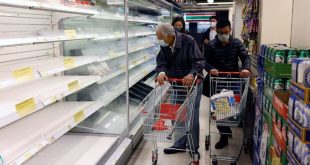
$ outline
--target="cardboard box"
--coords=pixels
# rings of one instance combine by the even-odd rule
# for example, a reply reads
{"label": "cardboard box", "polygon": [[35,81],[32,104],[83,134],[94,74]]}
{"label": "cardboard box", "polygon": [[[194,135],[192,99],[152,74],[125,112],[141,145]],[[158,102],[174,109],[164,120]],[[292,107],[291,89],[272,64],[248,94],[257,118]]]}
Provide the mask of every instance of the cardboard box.
{"label": "cardboard box", "polygon": [[264,67],[266,71],[266,72],[270,73],[273,77],[278,78],[291,78],[291,66],[292,66],[291,64],[279,63],[275,63],[268,59],[265,59]]}
{"label": "cardboard box", "polygon": [[301,126],[296,122],[289,116],[288,115],[288,119],[287,122],[289,130],[296,136],[300,138],[302,142],[306,144],[310,144],[310,128],[304,128]]}
{"label": "cardboard box", "polygon": [[291,81],[291,92],[297,96],[306,104],[310,104],[310,88],[306,88],[302,85],[293,81]]}
{"label": "cardboard box", "polygon": [[288,112],[288,103],[290,95],[290,93],[288,92],[283,92],[275,91],[274,94],[272,101],[272,103],[275,109],[281,117],[285,120],[287,120]]}

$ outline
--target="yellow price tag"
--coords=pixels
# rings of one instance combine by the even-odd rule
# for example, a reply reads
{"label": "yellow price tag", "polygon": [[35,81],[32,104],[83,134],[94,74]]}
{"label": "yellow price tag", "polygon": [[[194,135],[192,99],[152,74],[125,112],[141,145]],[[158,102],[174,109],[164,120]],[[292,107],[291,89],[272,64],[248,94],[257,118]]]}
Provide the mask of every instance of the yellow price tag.
{"label": "yellow price tag", "polygon": [[33,155],[29,152],[25,152],[27,153],[23,153],[25,154],[23,155],[26,160],[27,160]]}
{"label": "yellow price tag", "polygon": [[85,115],[83,110],[82,110],[78,112],[74,115],[74,120],[76,124],[77,124],[84,120],[85,119]]}
{"label": "yellow price tag", "polygon": [[34,79],[34,75],[33,70],[31,67],[28,67],[24,68],[18,69],[12,72],[12,76],[16,79],[20,81],[30,80]]}
{"label": "yellow price tag", "polygon": [[64,30],[65,35],[70,39],[75,39],[77,34],[76,35],[76,30]]}
{"label": "yellow price tag", "polygon": [[15,105],[15,106],[17,114],[22,117],[27,115],[35,111],[36,107],[35,101],[34,98],[32,98]]}
{"label": "yellow price tag", "polygon": [[71,57],[66,57],[68,58],[64,58],[63,63],[64,61],[64,65],[66,69],[70,69],[75,67],[75,59]]}
{"label": "yellow price tag", "polygon": [[115,32],[114,34],[116,38],[121,38],[121,33],[119,32]]}
{"label": "yellow price tag", "polygon": [[57,101],[57,97],[55,96],[54,96],[50,99],[51,103],[52,103]]}
{"label": "yellow price tag", "polygon": [[74,91],[78,89],[79,89],[79,85],[78,80],[74,80],[76,81],[72,81],[72,82],[68,84],[68,87],[70,91]]}
{"label": "yellow price tag", "polygon": [[112,57],[116,56],[116,53],[112,50],[111,49],[108,53],[110,57]]}

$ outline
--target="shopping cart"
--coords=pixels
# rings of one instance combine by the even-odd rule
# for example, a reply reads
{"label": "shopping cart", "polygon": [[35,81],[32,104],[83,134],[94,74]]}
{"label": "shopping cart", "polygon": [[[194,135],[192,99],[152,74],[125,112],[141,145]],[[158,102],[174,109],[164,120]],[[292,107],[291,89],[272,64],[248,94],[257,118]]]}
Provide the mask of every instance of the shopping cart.
{"label": "shopping cart", "polygon": [[[189,164],[197,164],[199,160],[198,155],[194,154],[194,144],[191,132],[193,116],[194,114],[195,101],[197,93],[197,88],[196,83],[194,83],[189,87],[180,85],[182,80],[178,79],[169,79],[170,84],[168,82],[164,85],[156,87],[147,98],[144,103],[143,109],[144,123],[143,121],[144,131],[144,139],[148,141],[152,141],[153,145],[152,158],[152,163],[157,165],[158,157],[158,143],[171,145],[184,136],[187,136],[188,140],[188,144],[187,149],[183,150],[191,153]],[[195,77],[195,82],[196,82],[197,77]]]}
{"label": "shopping cart", "polygon": [[[218,162],[218,160],[227,161],[231,162],[231,164],[236,164],[240,157],[243,147],[243,143],[237,157],[235,156],[220,155],[212,154],[212,147],[210,147],[211,134],[219,132],[211,132],[211,125],[215,126],[219,126],[238,127],[243,121],[244,112],[246,107],[247,95],[248,92],[249,78],[239,78],[240,72],[219,72],[219,76],[215,77],[211,76],[210,79],[210,99],[209,124],[209,130],[206,136],[205,142],[205,146],[207,150],[210,148],[210,157],[212,161],[212,164],[216,165]],[[243,135],[243,142],[245,139]]]}

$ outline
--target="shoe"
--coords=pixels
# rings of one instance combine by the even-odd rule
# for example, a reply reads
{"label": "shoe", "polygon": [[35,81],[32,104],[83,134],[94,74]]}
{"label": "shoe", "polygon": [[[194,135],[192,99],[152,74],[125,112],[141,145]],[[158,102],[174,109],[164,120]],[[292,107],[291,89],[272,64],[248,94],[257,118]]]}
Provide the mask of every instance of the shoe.
{"label": "shoe", "polygon": [[221,136],[221,137],[219,141],[219,142],[216,143],[215,148],[217,149],[221,149],[228,145],[228,136],[222,135]]}
{"label": "shoe", "polygon": [[[196,151],[195,149],[194,155],[198,154],[196,155],[198,155],[198,160],[200,160],[200,154],[197,149]],[[189,152],[189,153],[192,158],[192,152]]]}
{"label": "shoe", "polygon": [[182,152],[186,152],[186,149],[185,148],[181,148],[173,146],[172,146],[168,148],[166,148],[164,149],[164,153],[167,154],[173,154]]}

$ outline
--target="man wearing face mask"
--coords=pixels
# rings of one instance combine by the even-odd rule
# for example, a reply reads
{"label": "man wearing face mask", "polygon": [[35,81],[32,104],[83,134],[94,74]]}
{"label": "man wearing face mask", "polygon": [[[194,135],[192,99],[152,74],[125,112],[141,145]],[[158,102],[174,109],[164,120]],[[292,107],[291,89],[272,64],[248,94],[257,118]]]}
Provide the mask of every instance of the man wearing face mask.
{"label": "man wearing face mask", "polygon": [[[157,79],[158,82],[161,86],[166,80],[167,82],[168,77],[173,78],[178,78],[182,79],[183,85],[187,86],[191,86],[194,80],[194,78],[197,74],[197,76],[202,75],[202,71],[205,65],[205,60],[195,40],[191,36],[175,31],[174,27],[170,24],[164,23],[166,24],[161,24],[156,27],[156,32],[157,38],[161,48],[156,60],[157,64],[156,70],[158,74]],[[193,124],[192,133],[196,154],[200,155],[197,150],[199,146],[199,113],[200,101],[202,89],[202,84],[198,84],[197,93],[195,104],[193,120]],[[187,146],[187,137],[185,136],[179,140],[172,146],[164,150],[165,154],[172,154],[180,152],[184,152]]]}
{"label": "man wearing face mask", "polygon": [[[225,72],[240,72],[240,77],[250,77],[250,67],[251,63],[250,58],[244,46],[240,40],[232,37],[230,34],[231,32],[231,25],[229,20],[220,20],[217,24],[216,28],[217,34],[215,39],[211,41],[205,46],[204,53],[206,60],[206,69],[208,73],[209,73],[204,82],[204,87],[203,94],[209,97],[210,93],[209,84],[210,86],[210,74],[213,76],[218,76],[218,71]],[[220,141],[215,145],[215,149],[221,149],[228,145],[228,137],[232,135],[231,128],[224,126],[217,126],[218,129],[221,135]],[[239,66],[239,58],[242,64],[241,69]]]}
{"label": "man wearing face mask", "polygon": [[210,19],[210,27],[211,28],[207,29],[207,31],[203,33],[203,43],[201,44],[208,44],[211,40],[215,39],[216,34],[217,36],[216,28],[217,20],[216,16],[211,16]]}

